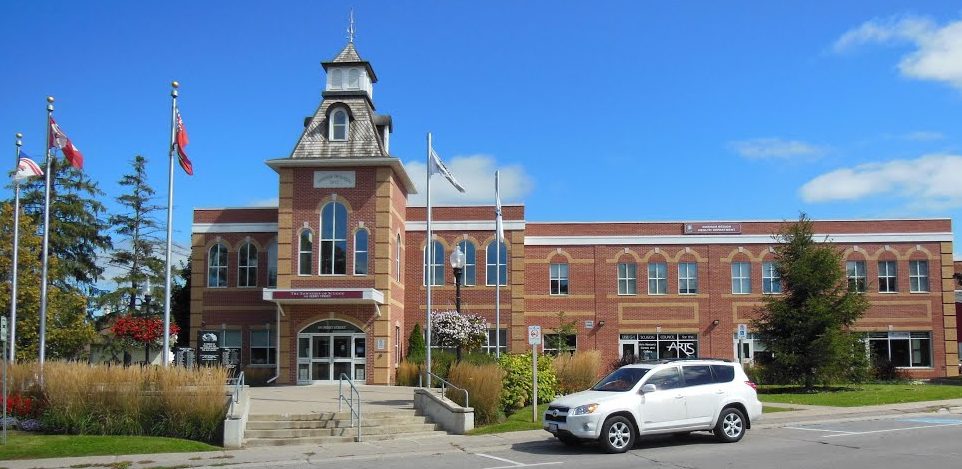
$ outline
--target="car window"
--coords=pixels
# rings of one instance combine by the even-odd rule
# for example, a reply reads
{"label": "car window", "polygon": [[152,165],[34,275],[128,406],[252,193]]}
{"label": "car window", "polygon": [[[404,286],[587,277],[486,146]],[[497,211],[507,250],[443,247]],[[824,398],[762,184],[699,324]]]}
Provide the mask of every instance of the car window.
{"label": "car window", "polygon": [[713,382],[712,372],[708,365],[687,365],[682,367],[684,377],[686,386],[695,386],[709,384]]}
{"label": "car window", "polygon": [[671,389],[681,387],[682,382],[680,373],[676,367],[671,367],[657,372],[649,378],[646,384],[654,384],[658,390]]}
{"label": "car window", "polygon": [[601,380],[594,386],[590,389],[598,391],[613,391],[618,392],[623,391],[627,391],[633,388],[649,370],[648,368],[619,368]]}
{"label": "car window", "polygon": [[714,382],[719,383],[724,383],[733,381],[735,376],[734,367],[730,365],[710,365],[712,373],[713,371]]}

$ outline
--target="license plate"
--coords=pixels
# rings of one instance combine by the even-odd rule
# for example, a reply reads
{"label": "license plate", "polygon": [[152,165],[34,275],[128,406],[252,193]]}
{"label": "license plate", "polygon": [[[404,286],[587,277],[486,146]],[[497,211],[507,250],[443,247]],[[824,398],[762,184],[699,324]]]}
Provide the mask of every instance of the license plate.
{"label": "license plate", "polygon": [[557,424],[549,424],[549,432],[550,432],[554,433],[557,432],[558,428]]}

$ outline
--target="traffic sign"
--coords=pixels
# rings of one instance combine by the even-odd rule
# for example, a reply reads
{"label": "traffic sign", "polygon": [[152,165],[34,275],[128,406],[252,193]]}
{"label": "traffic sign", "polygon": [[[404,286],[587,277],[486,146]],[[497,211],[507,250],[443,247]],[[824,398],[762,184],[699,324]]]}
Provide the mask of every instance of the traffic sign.
{"label": "traffic sign", "polygon": [[0,316],[0,342],[6,342],[8,333],[7,318],[6,316]]}
{"label": "traffic sign", "polygon": [[530,345],[538,345],[542,343],[542,335],[541,326],[528,326],[528,341]]}
{"label": "traffic sign", "polygon": [[748,328],[747,324],[738,324],[737,329],[737,338],[741,340],[746,339],[747,339],[748,332]]}

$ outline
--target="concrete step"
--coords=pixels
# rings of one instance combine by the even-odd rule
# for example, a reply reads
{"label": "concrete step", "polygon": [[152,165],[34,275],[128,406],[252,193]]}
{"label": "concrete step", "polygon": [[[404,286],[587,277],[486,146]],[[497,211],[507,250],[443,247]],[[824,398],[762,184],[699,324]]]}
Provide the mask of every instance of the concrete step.
{"label": "concrete step", "polygon": [[[352,423],[350,419],[331,419],[327,420],[248,420],[247,430],[303,429],[332,428],[340,428],[351,427]],[[374,418],[363,415],[361,421],[362,427],[369,427],[383,425],[416,424],[427,423],[427,418],[423,416],[404,415]]]}
{"label": "concrete step", "polygon": [[[335,443],[350,443],[355,441],[354,436],[329,436],[325,437],[297,438],[249,438],[245,440],[244,447],[283,446],[308,445],[323,445]],[[377,434],[367,435],[362,432],[362,441],[378,441],[389,440],[430,438],[445,434],[446,433],[434,431],[412,433],[392,434]]]}
{"label": "concrete step", "polygon": [[[352,427],[342,427],[338,428],[309,428],[305,429],[293,428],[262,430],[249,429],[245,432],[245,436],[250,439],[271,438],[279,439],[286,438],[314,438],[332,436],[352,436],[356,434],[356,429]],[[369,435],[399,434],[428,432],[438,430],[434,423],[421,423],[419,424],[387,424],[361,428],[362,436]]]}
{"label": "concrete step", "polygon": [[[342,420],[351,418],[351,412],[320,412],[322,413],[302,414],[250,414],[247,421],[309,421],[328,420],[335,419]],[[362,408],[362,417],[375,419],[380,418],[387,418],[401,416],[416,416],[415,410],[413,409],[401,409],[394,411],[386,411],[364,412]]]}

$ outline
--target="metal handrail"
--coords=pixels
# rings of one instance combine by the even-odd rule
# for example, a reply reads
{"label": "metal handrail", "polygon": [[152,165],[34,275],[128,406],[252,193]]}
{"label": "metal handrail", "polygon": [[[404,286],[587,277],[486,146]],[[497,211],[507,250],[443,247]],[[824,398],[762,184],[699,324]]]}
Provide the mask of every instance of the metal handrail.
{"label": "metal handrail", "polygon": [[239,397],[241,388],[245,385],[245,376],[244,371],[240,371],[240,373],[234,378],[228,378],[228,385],[233,384],[234,387],[231,393],[231,400],[229,409],[228,413],[232,418],[234,414],[234,409],[235,405],[239,402]]}
{"label": "metal handrail", "polygon": [[453,384],[438,376],[431,372],[427,372],[429,379],[429,389],[432,383],[431,378],[436,379],[441,382],[441,395],[443,398],[446,394],[445,390],[447,386],[464,392],[465,398],[465,402],[464,407],[470,407],[469,402],[469,394],[467,389],[457,386]]}
{"label": "metal handrail", "polygon": [[[345,373],[341,373],[339,377],[339,389],[338,412],[340,413],[342,408],[340,403],[345,402],[349,405],[351,416],[351,426],[356,428],[356,441],[361,442],[361,402],[359,392],[349,377]],[[345,397],[342,389],[342,385],[346,380],[350,388],[348,397]],[[354,399],[356,395],[356,409],[355,411]]]}

